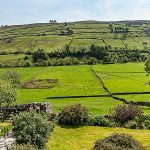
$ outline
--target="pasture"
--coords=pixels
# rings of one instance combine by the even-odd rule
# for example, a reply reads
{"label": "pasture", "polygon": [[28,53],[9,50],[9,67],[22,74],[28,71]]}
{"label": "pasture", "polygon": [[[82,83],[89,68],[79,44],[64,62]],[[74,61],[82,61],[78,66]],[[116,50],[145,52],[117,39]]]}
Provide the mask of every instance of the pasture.
{"label": "pasture", "polygon": [[[17,103],[21,104],[21,103],[44,102],[49,101],[53,106],[55,112],[59,112],[64,106],[76,103],[80,103],[88,107],[90,114],[107,114],[110,112],[110,108],[114,107],[122,103],[115,100],[110,97],[107,97],[108,93],[104,90],[101,84],[91,70],[91,66],[83,65],[81,66],[70,66],[48,67],[38,67],[24,68],[0,69],[0,73],[1,75],[8,70],[14,70],[22,75],[22,85],[30,81],[35,80],[40,80],[44,79],[57,80],[53,87],[47,88],[20,88],[17,93]],[[150,88],[148,83],[150,78],[145,74],[144,69],[144,63],[128,63],[126,64],[98,65],[93,65],[92,67],[101,78],[105,84],[108,89],[113,93],[122,93],[119,97],[127,98],[127,100],[140,101],[149,101],[149,94],[132,94],[124,95],[123,93],[146,92],[150,92]],[[146,113],[150,113],[150,109],[146,107],[142,107]],[[78,96],[80,97],[69,98],[69,96]],[[43,85],[48,83],[43,82]]]}
{"label": "pasture", "polygon": [[101,78],[108,89],[113,93],[124,93],[141,92],[150,92],[149,80],[149,76],[146,76],[146,74],[144,70],[144,65],[143,63],[139,64],[137,63],[131,64],[133,63],[129,63],[127,64],[122,64],[108,65],[104,66],[106,65],[100,66],[102,65],[97,65],[93,67],[97,73]]}

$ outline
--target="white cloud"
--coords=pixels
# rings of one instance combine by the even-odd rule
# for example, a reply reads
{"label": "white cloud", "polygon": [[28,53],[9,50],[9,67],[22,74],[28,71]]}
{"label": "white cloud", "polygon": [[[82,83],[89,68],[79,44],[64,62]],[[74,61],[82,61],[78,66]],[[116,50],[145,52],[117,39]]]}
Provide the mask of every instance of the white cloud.
{"label": "white cloud", "polygon": [[122,20],[137,19],[135,20],[142,19],[150,19],[150,0],[18,0],[12,1],[8,0],[2,1],[4,0],[0,0],[1,1],[0,10],[0,24],[11,24],[39,22],[46,22],[50,19],[56,19],[59,21],[66,21],[87,20]]}

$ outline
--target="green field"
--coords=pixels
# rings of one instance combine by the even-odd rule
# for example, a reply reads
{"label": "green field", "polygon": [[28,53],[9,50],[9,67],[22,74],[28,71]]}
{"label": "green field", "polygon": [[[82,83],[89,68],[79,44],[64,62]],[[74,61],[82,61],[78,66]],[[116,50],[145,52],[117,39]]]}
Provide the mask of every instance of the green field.
{"label": "green field", "polygon": [[149,80],[149,76],[146,76],[146,74],[144,70],[144,65],[143,63],[139,64],[137,63],[131,64],[133,63],[130,63],[126,64],[120,64],[108,65],[101,67],[101,65],[97,65],[93,67],[96,71],[97,73],[102,79],[108,89],[113,93],[121,93],[132,92],[150,92]]}
{"label": "green field", "polygon": [[50,136],[49,141],[47,144],[47,150],[87,150],[91,150],[96,140],[104,138],[114,133],[127,133],[131,135],[137,140],[142,143],[146,148],[147,146],[147,150],[149,150],[150,144],[149,135],[150,137],[150,131],[148,130],[142,130],[142,133],[141,130],[133,130],[121,128],[111,128],[93,127],[87,127],[89,126],[76,128],[66,127],[61,127],[57,126],[54,130],[51,137]]}
{"label": "green field", "polygon": [[[90,114],[108,114],[110,109],[111,108],[121,103],[109,97],[91,97],[97,95],[108,95],[97,78],[96,77],[91,70],[91,66],[84,65],[80,66],[72,66],[50,67],[42,67],[20,68],[4,69],[0,69],[1,76],[5,71],[10,70],[14,70],[22,75],[22,85],[28,81],[35,79],[57,79],[58,81],[53,88],[47,89],[26,89],[22,88],[18,90],[17,99],[17,103],[45,102],[49,101],[53,105],[54,111],[59,112],[64,106],[76,103],[80,103],[88,107]],[[145,73],[143,69],[145,64],[141,63],[128,63],[126,64],[100,65],[94,65],[93,68],[96,72],[101,78],[109,90],[114,93],[143,92],[150,92],[150,86],[148,85],[149,77]],[[118,97],[123,97],[128,100],[139,101],[149,101],[149,94],[135,94],[123,95],[123,94]],[[66,98],[69,96],[88,96],[90,97],[72,98]],[[149,108],[144,107],[144,112],[149,113],[150,112]],[[66,97],[61,99],[55,98],[47,99],[47,97]]]}

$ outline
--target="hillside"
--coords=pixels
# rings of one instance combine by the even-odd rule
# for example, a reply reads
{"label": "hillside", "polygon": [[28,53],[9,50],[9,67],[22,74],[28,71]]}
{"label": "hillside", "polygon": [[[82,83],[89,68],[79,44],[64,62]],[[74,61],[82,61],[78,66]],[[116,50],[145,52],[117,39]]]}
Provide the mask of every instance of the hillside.
{"label": "hillside", "polygon": [[[4,26],[0,27],[0,63],[19,63],[23,61],[26,54],[30,59],[30,54],[39,49],[43,49],[47,52],[55,52],[59,51],[60,53],[64,48],[67,44],[72,50],[70,51],[81,51],[81,49],[89,49],[92,44],[97,46],[110,47],[112,52],[118,51],[120,54],[120,50],[124,50],[133,51],[137,50],[142,51],[141,59],[145,61],[145,57],[149,54],[150,44],[150,22],[145,20],[146,21],[117,21],[111,22],[89,21],[82,21],[66,23],[41,23],[22,25]],[[136,55],[135,53],[130,55]]]}
{"label": "hillside", "polygon": [[[25,25],[9,26],[5,26],[0,28],[0,40],[1,38],[0,47],[0,52],[4,51],[11,52],[19,51],[17,50],[20,49],[24,52],[30,50],[30,49],[35,50],[39,49],[37,48],[42,48],[48,51],[53,51],[63,47],[67,44],[70,44],[70,46],[78,47],[81,46],[89,46],[92,44],[94,44],[102,46],[109,45],[113,47],[114,48],[122,48],[126,46],[123,44],[127,44],[129,49],[133,50],[134,49],[138,49],[143,50],[144,48],[143,42],[148,42],[147,48],[148,47],[149,48],[150,47],[149,42],[149,37],[147,33],[146,35],[146,30],[149,30],[150,28],[149,22],[136,22],[132,21],[118,22],[104,22],[88,21],[84,21],[82,22],[78,22],[68,23],[65,25],[61,23],[54,24],[46,23],[41,23]],[[129,32],[125,38],[125,40],[123,36],[125,34],[121,32],[115,33],[110,31],[109,24],[111,23],[113,28],[118,27],[127,27],[129,28]],[[69,35],[63,35],[65,36],[60,35],[61,30],[62,31],[66,31],[68,27],[73,31],[73,34]],[[11,41],[6,40],[11,38]]]}

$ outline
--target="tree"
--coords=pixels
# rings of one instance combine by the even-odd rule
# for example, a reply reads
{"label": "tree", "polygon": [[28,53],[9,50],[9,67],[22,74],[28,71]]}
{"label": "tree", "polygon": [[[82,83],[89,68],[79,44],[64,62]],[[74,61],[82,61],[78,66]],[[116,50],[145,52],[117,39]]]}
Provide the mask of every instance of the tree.
{"label": "tree", "polygon": [[67,30],[67,34],[70,35],[74,34],[73,33],[73,32],[70,28],[69,26],[66,30]]}
{"label": "tree", "polygon": [[106,56],[108,56],[108,54],[105,48],[106,47],[100,46],[91,45],[90,49],[92,57],[94,57],[100,60],[104,60],[102,59]]}
{"label": "tree", "polygon": [[114,25],[110,24],[109,23],[108,28],[110,31],[111,32],[113,32],[113,26]]}
{"label": "tree", "polygon": [[53,127],[54,127],[52,123],[47,120],[47,117],[41,114],[39,114],[35,112],[24,112],[26,113],[21,113],[19,116],[15,117],[13,121],[14,129],[14,133],[16,140],[18,144],[29,144],[37,146],[40,149],[42,149],[47,141],[50,132],[51,133],[53,131]]}
{"label": "tree", "polygon": [[70,50],[70,47],[67,43],[64,48],[64,51],[68,54]]}
{"label": "tree", "polygon": [[67,26],[69,24],[66,22],[65,21],[64,26]]}
{"label": "tree", "polygon": [[147,60],[145,64],[145,68],[144,69],[148,75],[150,72],[150,60]]}
{"label": "tree", "polygon": [[0,80],[0,106],[8,106],[12,104],[12,103],[16,101],[16,89],[11,85],[13,84],[11,84],[7,81]]}
{"label": "tree", "polygon": [[15,71],[6,71],[2,76],[2,78],[8,81],[12,84],[13,87],[16,87],[20,85],[21,83],[21,74],[20,74]]}
{"label": "tree", "polygon": [[54,24],[58,23],[57,22],[56,20],[49,20],[49,23]]}
{"label": "tree", "polygon": [[108,26],[109,29],[112,29],[113,27],[112,23],[111,25],[110,23]]}
{"label": "tree", "polygon": [[38,62],[42,60],[48,60],[49,58],[48,54],[42,49],[39,49],[33,53],[32,56],[34,62]]}

